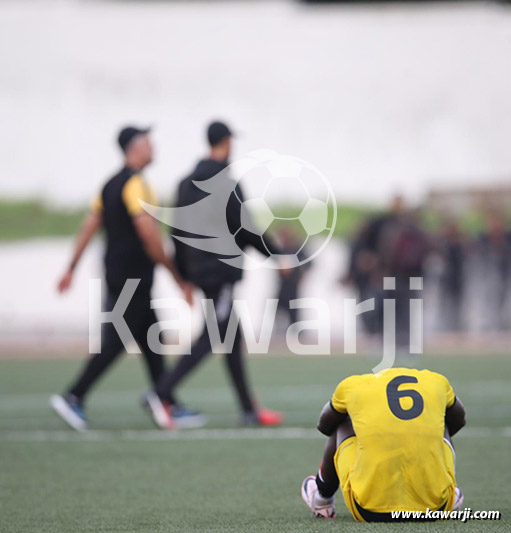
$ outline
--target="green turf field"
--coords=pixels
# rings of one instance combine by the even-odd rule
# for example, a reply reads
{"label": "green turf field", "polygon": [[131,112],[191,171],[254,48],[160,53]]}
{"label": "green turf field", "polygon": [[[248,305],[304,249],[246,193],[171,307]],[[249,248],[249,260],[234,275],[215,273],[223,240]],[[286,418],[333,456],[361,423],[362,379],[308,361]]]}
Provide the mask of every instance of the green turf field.
{"label": "green turf field", "polygon": [[0,453],[1,461],[0,500],[2,532],[144,532],[227,531],[231,532],[380,531],[511,531],[511,507],[509,491],[511,484],[511,357],[436,357],[422,360],[421,365],[446,373],[468,410],[468,425],[455,439],[458,458],[458,481],[465,491],[465,504],[475,510],[499,510],[504,514],[501,522],[452,522],[413,524],[354,524],[339,497],[337,520],[313,520],[300,499],[299,486],[304,476],[315,472],[322,452],[323,438],[313,430],[319,411],[340,379],[353,373],[369,371],[375,362],[364,358],[278,358],[254,356],[249,363],[260,401],[287,414],[285,428],[238,430],[237,413],[220,359],[210,359],[185,386],[181,396],[193,407],[202,409],[211,420],[206,428],[169,435],[155,430],[138,405],[138,396],[145,386],[145,376],[138,360],[124,360],[106,377],[90,400],[88,412],[94,431],[81,436],[66,429],[47,406],[48,394],[60,391],[78,368],[78,361],[0,362]]}

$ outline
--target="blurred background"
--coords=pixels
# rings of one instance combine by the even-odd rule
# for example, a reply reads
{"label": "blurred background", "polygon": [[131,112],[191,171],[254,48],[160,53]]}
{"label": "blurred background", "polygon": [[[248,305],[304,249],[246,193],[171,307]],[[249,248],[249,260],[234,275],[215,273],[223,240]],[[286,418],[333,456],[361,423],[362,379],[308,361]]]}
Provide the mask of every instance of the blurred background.
{"label": "blurred background", "polygon": [[[342,353],[344,298],[374,298],[381,303],[383,275],[424,275],[425,339],[427,351],[506,351],[511,339],[511,151],[508,144],[511,137],[511,10],[500,2],[302,2],[290,0],[201,1],[3,0],[0,4],[0,214],[0,356],[81,354],[87,350],[88,310],[88,278],[100,276],[102,247],[99,239],[87,253],[70,294],[59,298],[54,287],[68,260],[72,239],[92,197],[122,161],[114,140],[119,129],[128,123],[153,125],[158,157],[146,173],[163,204],[171,202],[176,184],[206,151],[204,128],[211,119],[225,119],[238,133],[233,158],[263,147],[305,159],[317,167],[331,184],[338,202],[335,237],[324,252],[284,288],[272,270],[249,271],[239,291],[249,298],[256,328],[268,297],[315,296],[330,303],[331,321],[320,326],[332,330],[333,352]],[[363,350],[377,350],[382,315],[377,310],[359,320]],[[159,272],[154,296],[176,294],[167,276]],[[274,201],[290,208],[296,200],[293,191],[283,190]],[[248,194],[258,195],[258,183],[252,183]],[[282,323],[298,318],[283,312]],[[289,243],[294,236],[282,234],[280,238]]]}

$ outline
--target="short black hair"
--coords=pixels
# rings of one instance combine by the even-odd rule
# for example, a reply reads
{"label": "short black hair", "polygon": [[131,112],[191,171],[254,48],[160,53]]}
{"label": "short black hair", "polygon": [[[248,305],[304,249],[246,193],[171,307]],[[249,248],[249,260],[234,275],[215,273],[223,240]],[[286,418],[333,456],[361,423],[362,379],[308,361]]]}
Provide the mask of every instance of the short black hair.
{"label": "short black hair", "polygon": [[207,131],[207,135],[208,141],[210,146],[213,147],[217,145],[227,137],[231,137],[232,133],[229,127],[223,122],[216,121],[211,123],[208,127]]}
{"label": "short black hair", "polygon": [[146,134],[150,132],[150,128],[140,128],[132,126],[127,126],[121,130],[118,136],[118,143],[124,153],[125,153],[129,145],[134,138],[139,135]]}

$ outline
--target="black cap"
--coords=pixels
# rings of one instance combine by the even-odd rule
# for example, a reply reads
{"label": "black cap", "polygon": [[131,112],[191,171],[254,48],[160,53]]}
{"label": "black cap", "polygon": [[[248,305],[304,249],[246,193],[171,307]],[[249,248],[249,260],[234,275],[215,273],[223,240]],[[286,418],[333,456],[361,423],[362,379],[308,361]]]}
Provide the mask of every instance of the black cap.
{"label": "black cap", "polygon": [[150,131],[150,128],[139,128],[132,126],[124,127],[120,132],[118,136],[118,143],[124,153],[128,146],[135,137],[139,135],[146,134]]}
{"label": "black cap", "polygon": [[233,133],[225,123],[218,121],[216,121],[211,123],[208,127],[207,132],[207,136],[210,146],[214,146],[220,143],[224,138],[233,136]]}

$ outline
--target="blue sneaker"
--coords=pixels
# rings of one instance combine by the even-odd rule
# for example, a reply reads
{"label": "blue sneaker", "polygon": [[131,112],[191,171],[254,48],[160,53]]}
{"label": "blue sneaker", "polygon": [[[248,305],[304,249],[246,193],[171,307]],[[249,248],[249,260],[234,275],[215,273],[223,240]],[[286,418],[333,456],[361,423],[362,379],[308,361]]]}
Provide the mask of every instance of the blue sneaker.
{"label": "blue sneaker", "polygon": [[78,431],[84,431],[88,429],[88,425],[81,405],[76,397],[70,394],[66,395],[67,396],[55,395],[51,396],[50,401],[50,405],[59,417],[68,425],[72,428]]}
{"label": "blue sneaker", "polygon": [[205,416],[201,413],[197,411],[187,408],[178,404],[171,407],[172,417],[174,421],[177,428],[197,428],[202,427],[206,424],[206,420]]}

